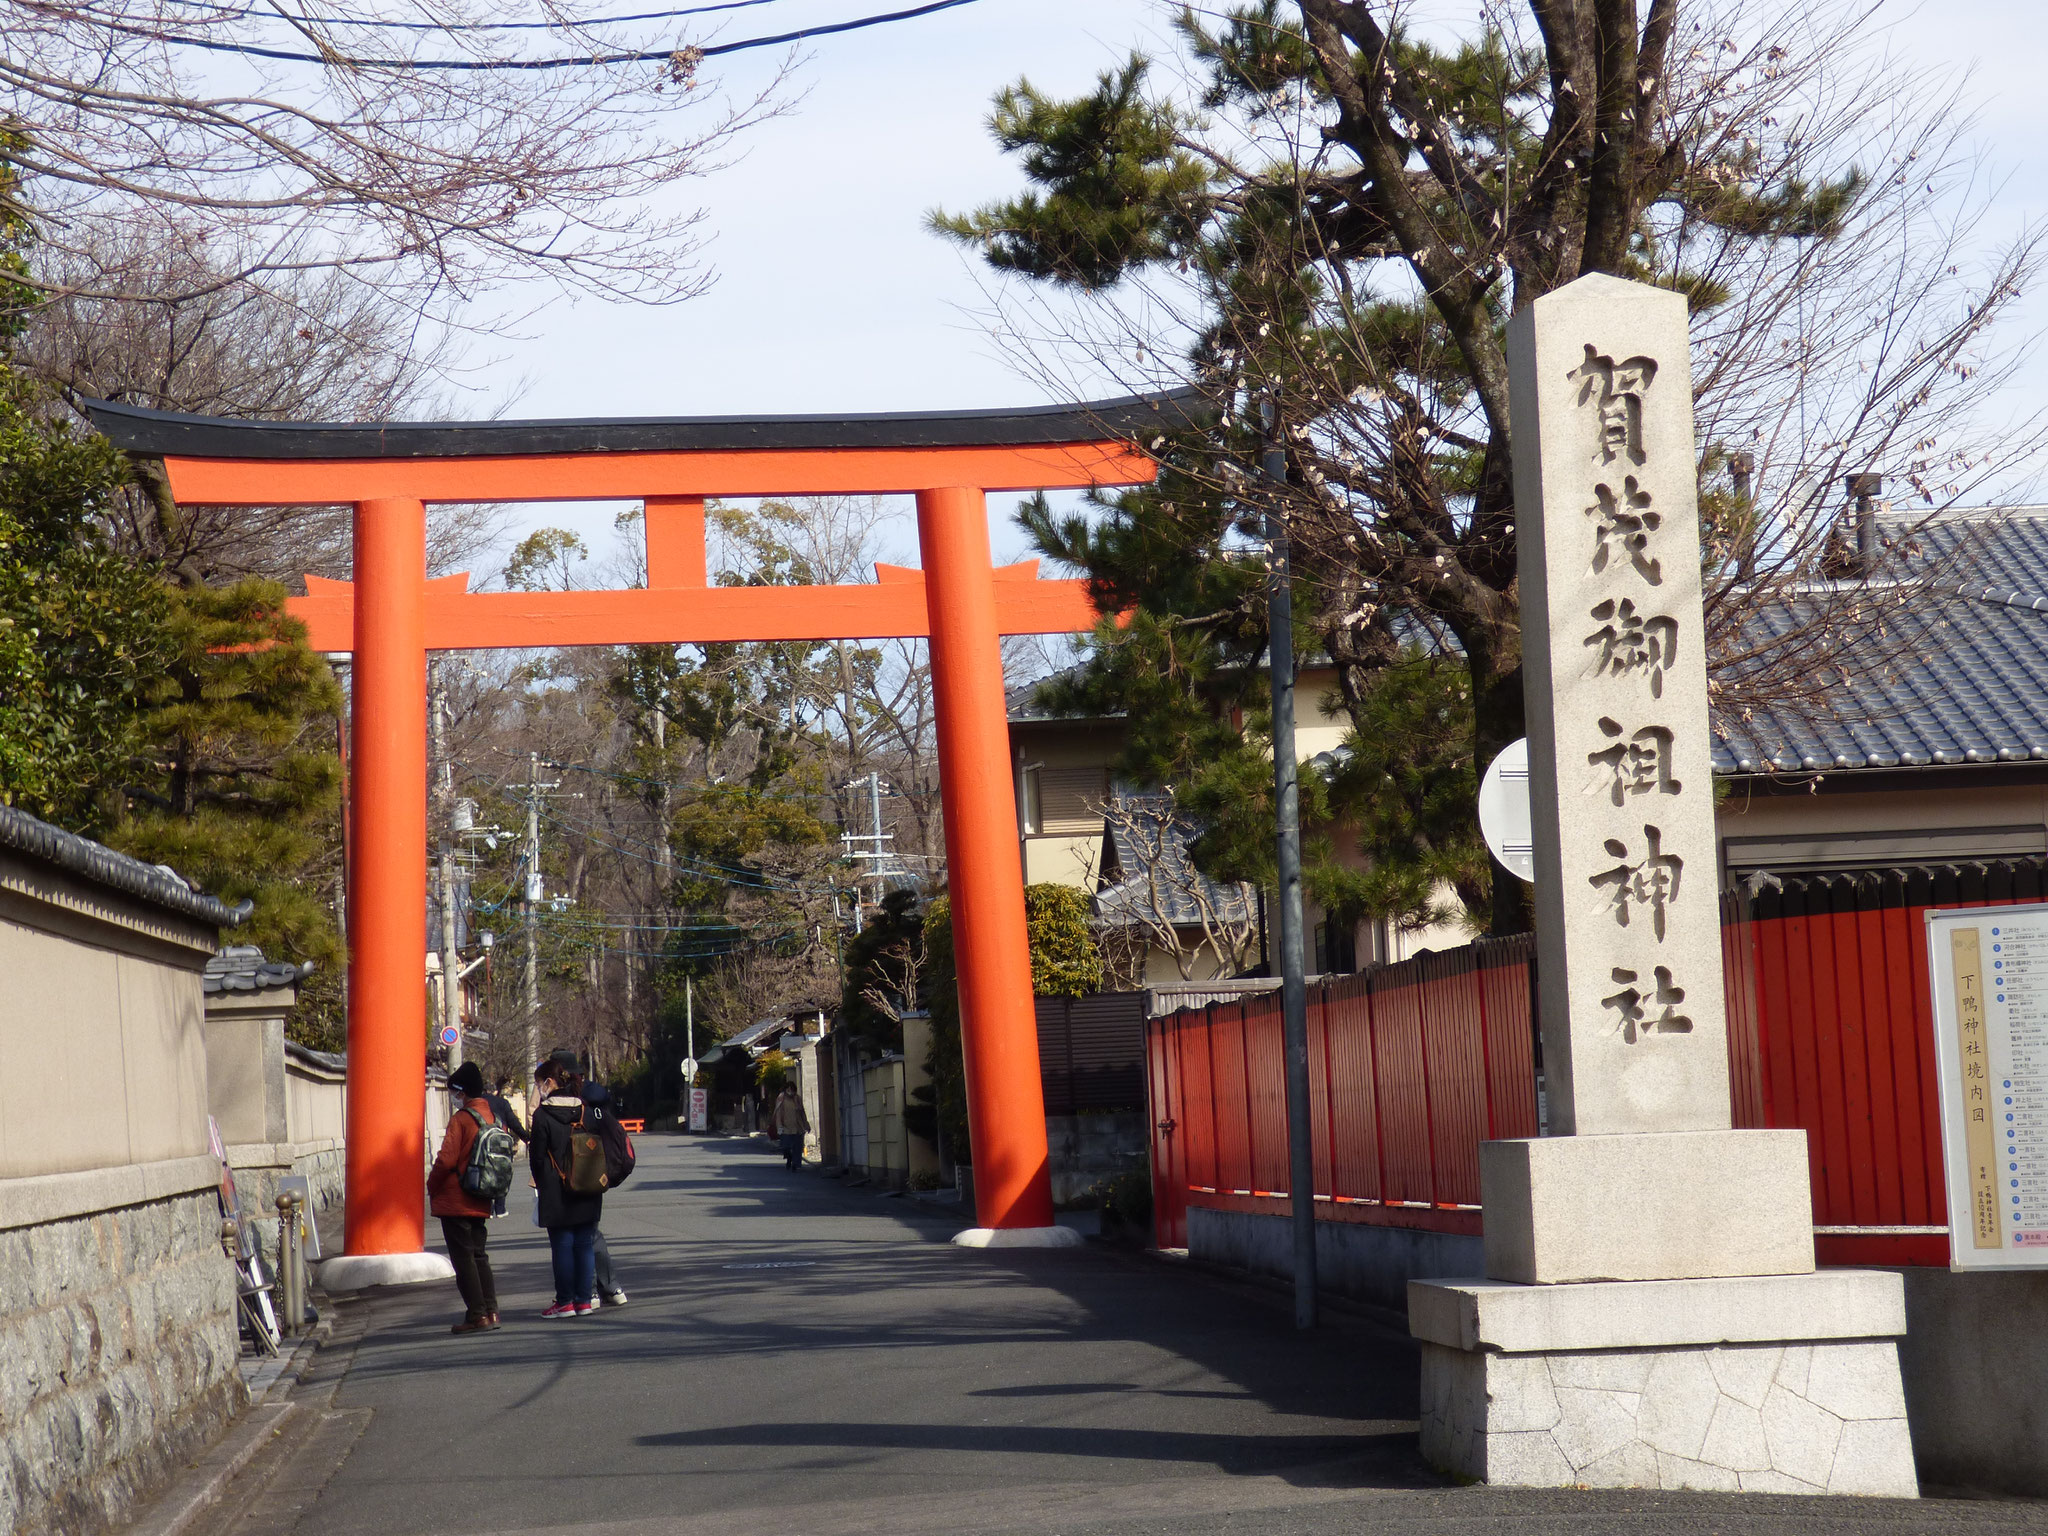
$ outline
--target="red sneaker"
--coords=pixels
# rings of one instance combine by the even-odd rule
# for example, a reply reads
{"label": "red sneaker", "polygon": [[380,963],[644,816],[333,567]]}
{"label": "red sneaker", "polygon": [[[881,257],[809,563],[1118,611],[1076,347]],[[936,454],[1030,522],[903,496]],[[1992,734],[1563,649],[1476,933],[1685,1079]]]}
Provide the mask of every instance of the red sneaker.
{"label": "red sneaker", "polygon": [[544,1318],[556,1318],[569,1317],[577,1315],[577,1308],[571,1303],[554,1303],[544,1309],[540,1315]]}
{"label": "red sneaker", "polygon": [[573,1310],[574,1315],[579,1317],[595,1313],[598,1308],[595,1302],[579,1302],[574,1305]]}

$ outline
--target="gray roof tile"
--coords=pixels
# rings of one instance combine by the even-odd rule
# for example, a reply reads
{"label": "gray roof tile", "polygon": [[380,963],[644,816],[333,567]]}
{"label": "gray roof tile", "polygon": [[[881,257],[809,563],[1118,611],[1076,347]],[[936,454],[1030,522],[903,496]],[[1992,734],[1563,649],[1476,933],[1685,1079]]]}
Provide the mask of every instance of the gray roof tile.
{"label": "gray roof tile", "polygon": [[[1863,771],[1889,768],[2005,763],[2048,758],[2048,508],[2015,508],[1992,514],[1966,514],[1943,519],[1916,533],[1914,560],[1930,587],[1900,631],[1860,668],[1850,656],[1846,681],[1813,700],[1758,710],[1744,720],[1718,709],[1713,717],[1715,771],[1720,774]],[[1802,617],[1795,601],[1758,619],[1765,634],[1790,634]]]}

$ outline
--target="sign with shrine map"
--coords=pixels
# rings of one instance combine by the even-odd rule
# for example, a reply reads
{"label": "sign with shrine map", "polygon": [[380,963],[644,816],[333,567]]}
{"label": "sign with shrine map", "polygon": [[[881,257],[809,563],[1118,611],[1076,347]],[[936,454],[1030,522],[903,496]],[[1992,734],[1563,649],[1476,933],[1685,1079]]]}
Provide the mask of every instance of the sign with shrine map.
{"label": "sign with shrine map", "polygon": [[1926,915],[1952,1269],[2048,1269],[2048,907],[2027,905],[1929,911]]}

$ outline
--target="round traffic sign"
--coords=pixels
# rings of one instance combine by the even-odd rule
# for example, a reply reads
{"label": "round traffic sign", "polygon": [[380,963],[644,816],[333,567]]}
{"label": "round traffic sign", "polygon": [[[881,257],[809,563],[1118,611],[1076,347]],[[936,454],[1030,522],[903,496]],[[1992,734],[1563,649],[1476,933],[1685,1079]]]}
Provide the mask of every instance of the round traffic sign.
{"label": "round traffic sign", "polygon": [[440,1032],[441,1043],[447,1046],[453,1046],[458,1043],[460,1036],[458,1028],[454,1026],[444,1026]]}
{"label": "round traffic sign", "polygon": [[686,1080],[694,1079],[698,1069],[698,1061],[693,1057],[686,1057],[681,1064],[682,1074]]}
{"label": "round traffic sign", "polygon": [[1478,794],[1478,815],[1483,836],[1494,858],[1525,882],[1534,882],[1533,839],[1529,781],[1527,738],[1521,738],[1505,747],[1485,771]]}

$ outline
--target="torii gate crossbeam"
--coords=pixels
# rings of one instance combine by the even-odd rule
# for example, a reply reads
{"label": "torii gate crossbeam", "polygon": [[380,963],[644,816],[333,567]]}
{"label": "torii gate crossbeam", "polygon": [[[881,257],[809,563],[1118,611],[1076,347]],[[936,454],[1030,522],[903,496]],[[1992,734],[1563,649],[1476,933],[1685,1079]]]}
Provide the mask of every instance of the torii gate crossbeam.
{"label": "torii gate crossbeam", "polygon": [[[960,1238],[977,1244],[1056,1243],[1066,1234],[1054,1226],[1000,651],[1001,635],[1085,630],[1097,615],[1081,582],[1036,581],[1033,567],[991,568],[986,493],[1149,483],[1159,434],[1187,418],[1192,398],[1175,394],[1052,409],[843,417],[751,417],[442,424],[327,425],[229,421],[89,402],[96,426],[125,451],[162,458],[174,498],[185,505],[351,504],[354,509],[354,582],[308,581],[308,596],[291,602],[317,650],[353,653],[346,1249],[322,1274],[337,1289],[445,1275],[445,1264],[424,1252],[423,1141],[426,1028],[421,931],[427,896],[427,654],[438,649],[924,636],[929,638],[980,1228]],[[644,590],[564,593],[469,593],[464,578],[426,579],[425,506],[433,502],[644,499],[649,581]],[[923,571],[879,567],[877,585],[716,589],[706,583],[704,498],[847,493],[915,495]]]}

